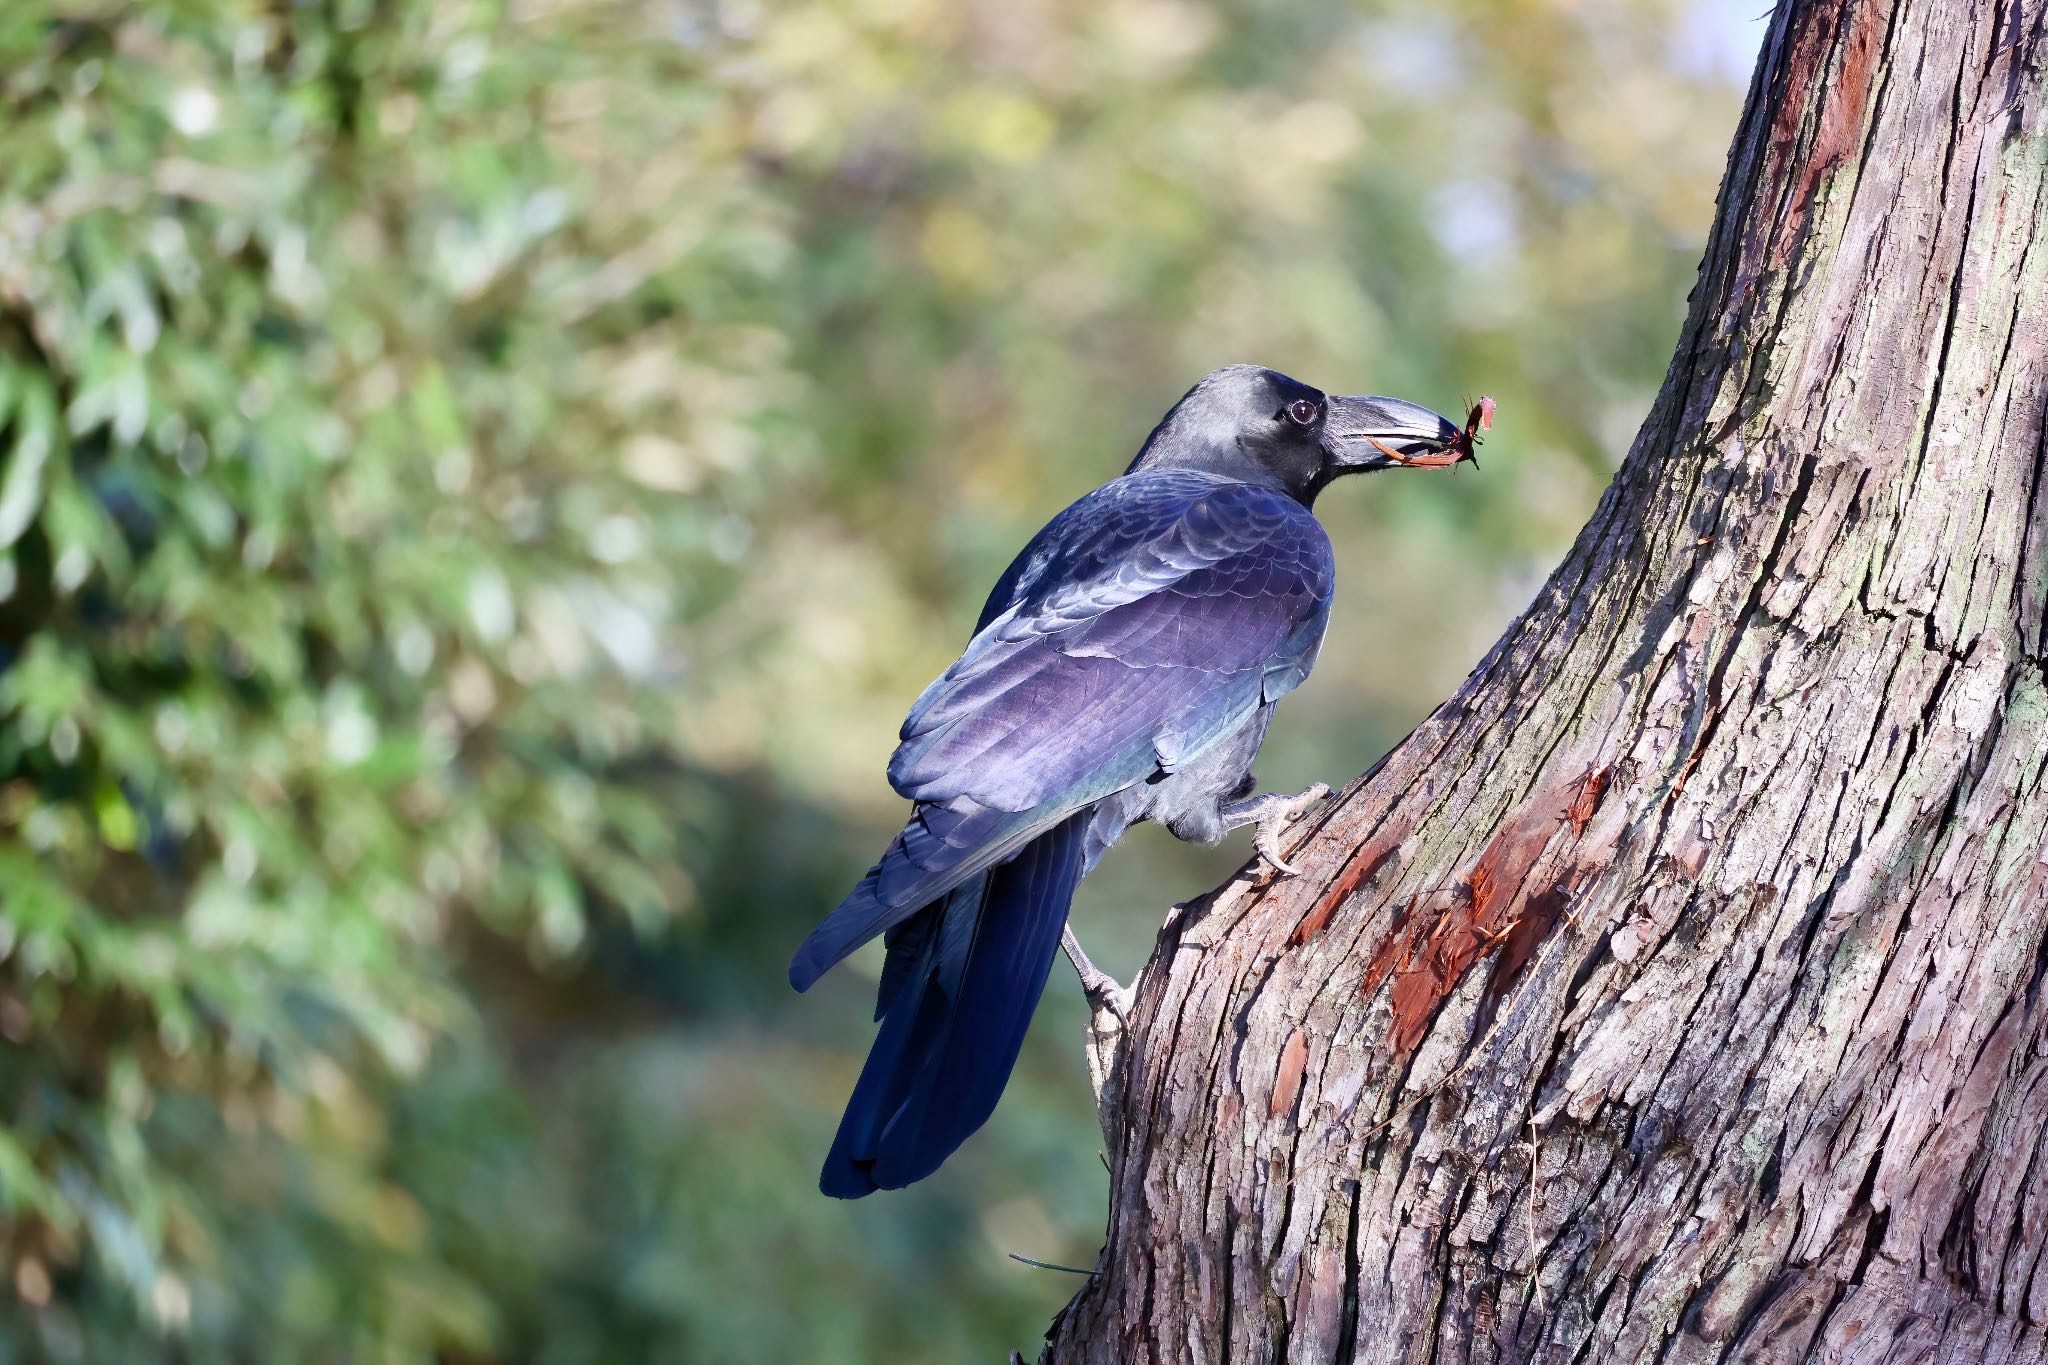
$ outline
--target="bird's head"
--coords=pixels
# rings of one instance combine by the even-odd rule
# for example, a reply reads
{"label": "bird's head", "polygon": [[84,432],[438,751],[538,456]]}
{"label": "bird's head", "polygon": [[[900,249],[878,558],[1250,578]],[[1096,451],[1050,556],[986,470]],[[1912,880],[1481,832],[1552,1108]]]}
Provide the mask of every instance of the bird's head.
{"label": "bird's head", "polygon": [[1250,365],[1234,365],[1213,372],[1190,389],[1153,430],[1128,472],[1156,468],[1197,468],[1279,486],[1306,503],[1335,477],[1410,464],[1441,467],[1469,454],[1462,428],[1437,412],[1397,398],[1369,395],[1331,395],[1272,370]]}

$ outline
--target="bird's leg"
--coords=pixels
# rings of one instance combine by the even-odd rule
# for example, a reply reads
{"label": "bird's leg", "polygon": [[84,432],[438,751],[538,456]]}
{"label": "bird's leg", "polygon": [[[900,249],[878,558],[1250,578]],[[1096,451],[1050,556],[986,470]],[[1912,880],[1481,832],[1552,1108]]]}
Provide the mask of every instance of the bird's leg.
{"label": "bird's leg", "polygon": [[1220,807],[1219,813],[1226,830],[1248,825],[1256,826],[1255,848],[1282,875],[1293,876],[1300,870],[1285,860],[1280,851],[1279,837],[1288,827],[1326,799],[1331,791],[1324,783],[1316,783],[1295,795],[1271,794],[1226,803]]}
{"label": "bird's leg", "polygon": [[1105,1105],[1105,1089],[1110,1086],[1132,998],[1132,989],[1119,985],[1112,976],[1096,967],[1083,951],[1069,926],[1062,929],[1062,947],[1079,978],[1091,1012],[1085,1050],[1090,1080],[1106,1136],[1109,1132],[1117,1098],[1113,1093]]}
{"label": "bird's leg", "polygon": [[1076,971],[1085,994],[1091,1006],[1108,1005],[1122,1015],[1129,992],[1109,974],[1096,966],[1081,947],[1071,928],[1063,925],[1061,945],[1066,955]]}

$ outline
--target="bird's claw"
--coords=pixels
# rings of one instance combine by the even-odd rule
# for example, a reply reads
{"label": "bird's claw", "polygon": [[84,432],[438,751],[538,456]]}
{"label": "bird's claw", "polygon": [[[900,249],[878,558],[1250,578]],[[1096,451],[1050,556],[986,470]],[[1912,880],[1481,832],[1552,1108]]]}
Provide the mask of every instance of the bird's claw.
{"label": "bird's claw", "polygon": [[1242,817],[1241,822],[1255,824],[1255,848],[1259,855],[1283,877],[1297,876],[1301,869],[1282,855],[1279,840],[1285,831],[1329,797],[1331,788],[1319,782],[1292,796],[1270,794],[1245,803],[1237,813]]}
{"label": "bird's claw", "polygon": [[1283,877],[1292,877],[1301,872],[1299,866],[1286,860],[1279,850],[1277,836],[1273,824],[1263,823],[1258,828],[1254,841],[1257,852]]}
{"label": "bird's claw", "polygon": [[1120,1053],[1135,989],[1121,985],[1106,972],[1095,966],[1083,951],[1069,926],[1062,929],[1062,946],[1079,977],[1090,1010],[1084,1053],[1106,1143],[1115,1148],[1121,1089],[1118,1067]]}
{"label": "bird's claw", "polygon": [[1096,966],[1083,950],[1069,926],[1062,929],[1062,946],[1079,979],[1092,1011],[1108,1010],[1120,1020],[1126,1016],[1131,990],[1117,982],[1113,976]]}

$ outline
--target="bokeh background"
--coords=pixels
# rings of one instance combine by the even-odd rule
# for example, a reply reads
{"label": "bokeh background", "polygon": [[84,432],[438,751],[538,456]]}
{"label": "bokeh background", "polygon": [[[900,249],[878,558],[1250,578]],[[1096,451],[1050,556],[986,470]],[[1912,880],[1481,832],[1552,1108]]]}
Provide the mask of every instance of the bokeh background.
{"label": "bokeh background", "polygon": [[[1340,559],[1340,603],[1316,678],[1283,709],[1260,774],[1277,788],[1354,776],[1455,684],[1560,555],[1634,431],[1675,336],[1764,9],[1753,0],[202,0],[6,0],[0,28],[0,1361],[994,1361],[1034,1343],[1077,1281],[1007,1258],[1093,1263],[1106,1187],[1079,1049],[1080,994],[1062,967],[996,1120],[932,1181],[849,1206],[816,1195],[815,1170],[866,1047],[875,961],[865,954],[803,999],[782,978],[791,947],[864,867],[903,814],[880,776],[903,708],[956,651],[995,573],[1047,515],[1119,469],[1166,405],[1208,368],[1253,359],[1335,390],[1391,392],[1453,412],[1482,390],[1500,403],[1483,470],[1347,481],[1322,500]],[[1120,975],[1140,962],[1162,913],[1239,862],[1243,836],[1206,854],[1141,829],[1080,894],[1081,932]]]}

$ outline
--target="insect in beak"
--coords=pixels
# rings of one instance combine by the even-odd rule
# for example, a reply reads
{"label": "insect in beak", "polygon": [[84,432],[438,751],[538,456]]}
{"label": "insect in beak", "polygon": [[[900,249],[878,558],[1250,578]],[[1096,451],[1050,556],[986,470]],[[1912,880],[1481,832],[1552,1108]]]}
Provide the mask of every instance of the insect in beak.
{"label": "insect in beak", "polygon": [[1495,408],[1494,400],[1489,396],[1482,396],[1470,409],[1465,427],[1458,437],[1441,451],[1423,455],[1403,455],[1375,437],[1365,437],[1383,456],[1400,465],[1421,468],[1442,468],[1470,460],[1477,468],[1476,447],[1480,443],[1478,434],[1491,429]]}

